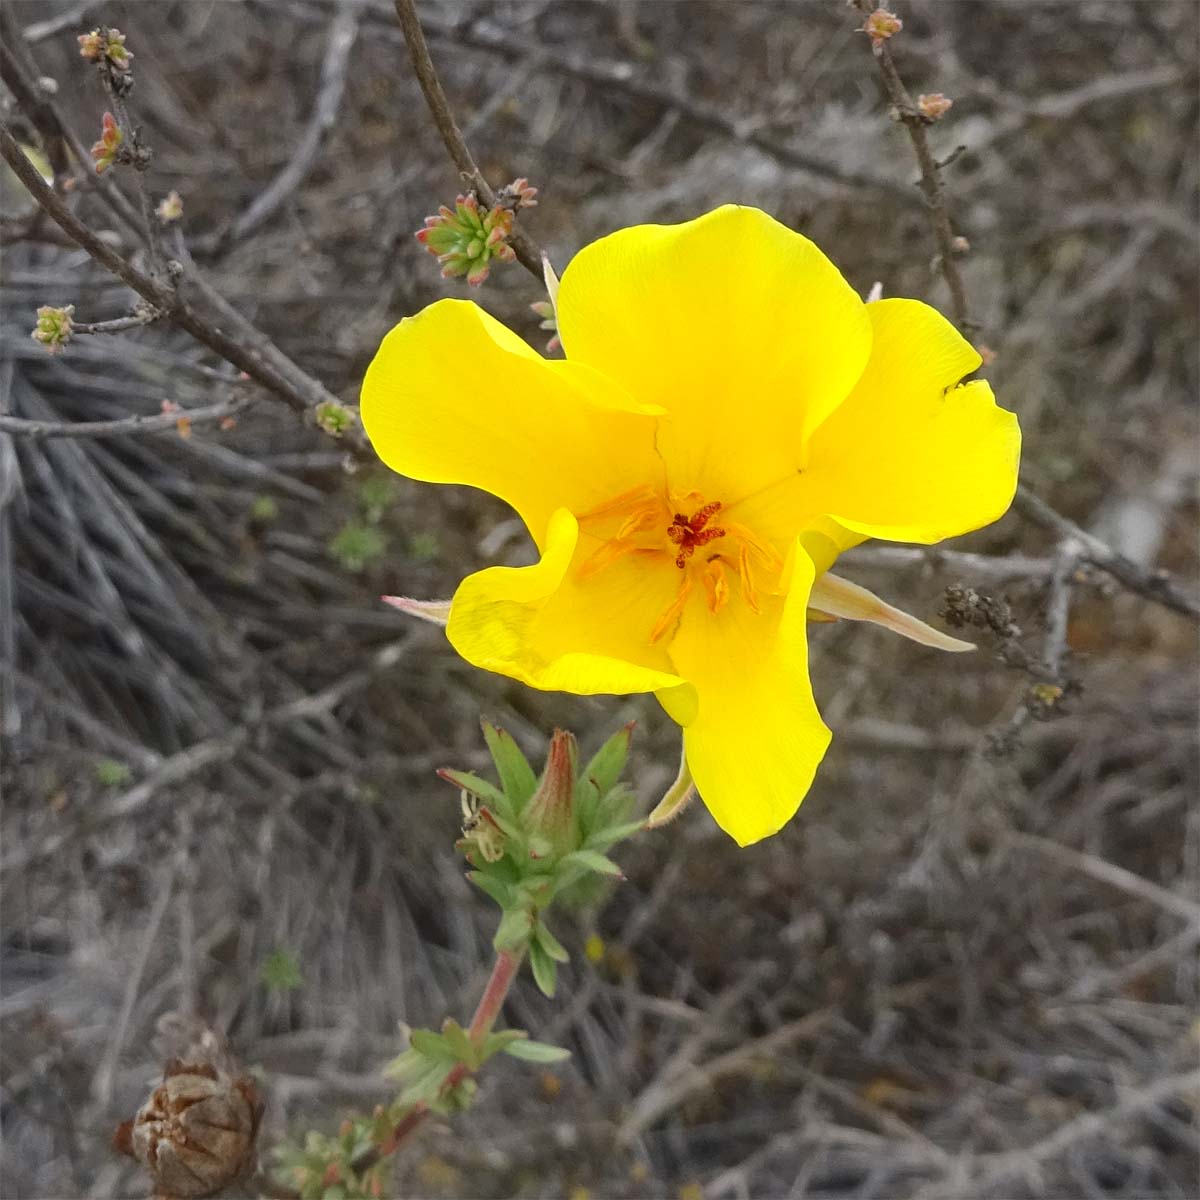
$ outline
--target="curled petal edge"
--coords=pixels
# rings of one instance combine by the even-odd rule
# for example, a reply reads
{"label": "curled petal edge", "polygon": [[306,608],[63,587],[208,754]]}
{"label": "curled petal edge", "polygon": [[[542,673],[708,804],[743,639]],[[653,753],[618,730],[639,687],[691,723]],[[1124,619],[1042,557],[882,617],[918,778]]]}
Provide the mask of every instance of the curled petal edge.
{"label": "curled petal edge", "polygon": [[808,608],[828,617],[869,622],[880,625],[922,645],[945,651],[958,653],[976,650],[974,644],[949,636],[917,618],[887,603],[867,589],[827,571],[813,583]]}

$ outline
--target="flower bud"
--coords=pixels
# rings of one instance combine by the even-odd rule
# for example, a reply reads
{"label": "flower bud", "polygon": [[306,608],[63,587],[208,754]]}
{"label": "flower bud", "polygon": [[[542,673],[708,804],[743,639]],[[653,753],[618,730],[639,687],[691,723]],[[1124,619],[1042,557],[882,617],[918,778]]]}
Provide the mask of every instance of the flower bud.
{"label": "flower bud", "polygon": [[926,121],[934,122],[940,119],[953,106],[953,101],[941,93],[918,95],[917,108],[920,114]]}
{"label": "flower bud", "polygon": [[160,221],[166,224],[179,220],[183,213],[183,201],[178,191],[172,190],[158,205],[155,211]]}
{"label": "flower bud", "polygon": [[37,323],[31,334],[32,338],[42,344],[49,353],[54,354],[60,353],[71,338],[73,326],[72,316],[74,311],[73,304],[62,307],[42,306],[37,309]]}
{"label": "flower bud", "polygon": [[903,27],[903,22],[892,12],[880,7],[867,16],[861,31],[867,33],[874,49],[878,50],[886,40],[898,33]]}
{"label": "flower bud", "polygon": [[577,832],[574,805],[576,757],[575,738],[569,733],[557,729],[552,737],[545,767],[541,780],[525,811],[525,824],[531,834],[545,839],[551,846],[556,856],[569,852],[575,845]]}
{"label": "flower bud", "polygon": [[106,111],[102,120],[102,137],[94,143],[90,152],[95,162],[97,174],[104,173],[117,159],[119,150],[124,140],[124,136],[112,113]]}

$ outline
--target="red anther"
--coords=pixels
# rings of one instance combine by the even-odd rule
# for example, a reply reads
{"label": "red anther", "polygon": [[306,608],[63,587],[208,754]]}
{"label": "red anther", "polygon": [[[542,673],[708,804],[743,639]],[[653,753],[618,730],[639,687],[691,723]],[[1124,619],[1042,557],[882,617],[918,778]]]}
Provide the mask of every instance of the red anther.
{"label": "red anther", "polygon": [[717,501],[705,505],[689,518],[684,513],[675,513],[673,522],[668,528],[667,533],[669,540],[680,546],[680,551],[675,561],[677,567],[683,570],[696,548],[725,536],[726,531],[721,527],[705,528],[712,516],[722,507],[721,502]]}

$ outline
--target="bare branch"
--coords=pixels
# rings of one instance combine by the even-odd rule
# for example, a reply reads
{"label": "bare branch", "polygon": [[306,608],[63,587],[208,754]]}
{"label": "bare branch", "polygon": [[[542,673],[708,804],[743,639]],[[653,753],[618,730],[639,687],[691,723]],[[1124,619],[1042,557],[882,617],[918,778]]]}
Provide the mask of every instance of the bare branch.
{"label": "bare branch", "polygon": [[1146,571],[1093,535],[1088,533],[1031,492],[1026,485],[1020,485],[1013,504],[1021,514],[1064,538],[1078,543],[1081,557],[1110,575],[1128,589],[1196,621],[1200,621],[1200,600],[1188,595],[1167,571]]}
{"label": "bare branch", "polygon": [[[955,324],[962,330],[969,325],[966,293],[957,264],[953,230],[946,205],[940,166],[929,145],[926,121],[918,109],[897,71],[890,49],[886,42],[880,42],[873,51],[885,88],[899,119],[907,130],[920,170],[920,186],[928,207],[931,225],[938,249],[938,265],[950,293],[952,314]],[[858,0],[858,7],[865,14],[870,14],[871,6],[866,0]]]}
{"label": "bare branch", "polygon": [[152,414],[141,414],[113,420],[88,422],[57,422],[26,419],[0,413],[0,432],[34,439],[129,436],[176,430],[182,420],[192,425],[230,418],[254,404],[254,397],[241,396],[207,406]]}
{"label": "bare branch", "polygon": [[[288,360],[294,371],[312,385],[303,391],[272,360],[273,356],[284,357],[263,335],[255,331],[255,340],[246,346],[230,337],[166,284],[144,274],[92,232],[44,181],[5,126],[0,128],[0,154],[37,202],[69,236],[95,259],[150,303],[198,340],[267,388],[271,393],[298,411],[305,411],[315,403],[336,402],[320,383],[305,376]],[[243,318],[239,318],[245,327],[253,329]]]}

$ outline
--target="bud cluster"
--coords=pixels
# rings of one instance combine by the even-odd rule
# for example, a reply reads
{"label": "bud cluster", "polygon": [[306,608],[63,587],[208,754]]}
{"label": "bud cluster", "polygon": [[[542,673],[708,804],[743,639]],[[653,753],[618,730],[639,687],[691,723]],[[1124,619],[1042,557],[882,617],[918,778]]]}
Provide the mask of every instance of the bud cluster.
{"label": "bud cluster", "polygon": [[[286,1145],[278,1149],[276,1174],[281,1183],[297,1192],[301,1200],[328,1200],[331,1196],[343,1200],[377,1200],[384,1195],[384,1181],[390,1164],[379,1160],[374,1150],[390,1131],[392,1121],[385,1109],[379,1107],[371,1117],[357,1116],[344,1120],[335,1137],[308,1130],[302,1146]],[[365,1160],[369,1166],[357,1166]]]}
{"label": "bud cluster", "polygon": [[62,307],[42,306],[37,309],[37,323],[30,336],[43,345],[50,354],[60,354],[72,337],[74,305],[68,305]]}
{"label": "bud cluster", "polygon": [[567,961],[567,952],[546,926],[545,913],[553,901],[567,892],[580,890],[600,876],[620,877],[621,871],[605,852],[642,828],[642,822],[630,820],[635,798],[631,790],[619,782],[628,755],[632,726],[626,726],[609,740],[581,770],[574,736],[559,730],[553,734],[544,771],[539,780],[512,736],[485,722],[484,733],[501,781],[498,786],[463,771],[443,770],[440,775],[461,789],[466,819],[458,847],[472,868],[468,877],[500,905],[504,913],[495,940],[496,950],[528,955],[535,980],[546,995],[554,994],[557,963]]}
{"label": "bud cluster", "polygon": [[77,39],[82,57],[117,72],[126,73],[131,70],[131,61],[134,56],[125,46],[126,37],[116,28],[100,27],[86,34],[79,35]]}
{"label": "bud cluster", "polygon": [[90,152],[94,160],[97,174],[103,173],[117,161],[124,138],[122,131],[111,111],[105,113],[102,120],[102,131],[100,139],[93,144]]}
{"label": "bud cluster", "polygon": [[465,276],[469,285],[478,286],[487,279],[492,261],[509,262],[515,260],[515,253],[507,241],[513,226],[513,210],[500,203],[487,211],[481,210],[477,197],[473,193],[457,197],[454,209],[442,205],[437,215],[425,217],[425,227],[414,235],[441,263],[443,277]]}

